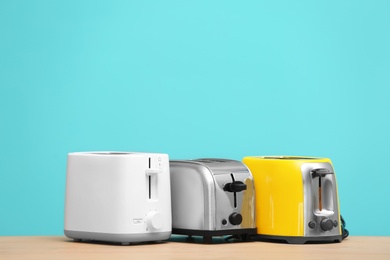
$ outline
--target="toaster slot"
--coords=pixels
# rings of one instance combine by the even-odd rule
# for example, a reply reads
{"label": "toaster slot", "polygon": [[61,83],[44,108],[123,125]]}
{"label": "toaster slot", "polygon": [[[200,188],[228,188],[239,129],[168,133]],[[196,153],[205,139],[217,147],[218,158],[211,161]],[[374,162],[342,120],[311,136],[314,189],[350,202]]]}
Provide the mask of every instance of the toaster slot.
{"label": "toaster slot", "polygon": [[152,187],[151,183],[152,181],[152,177],[150,176],[148,176],[148,191],[149,199],[153,198],[152,197],[152,192],[151,191]]}
{"label": "toaster slot", "polygon": [[319,177],[318,193],[319,203],[319,211],[322,211],[322,190],[321,177]]}
{"label": "toaster slot", "polygon": [[[234,208],[237,208],[237,195],[235,191],[234,194]],[[232,173],[230,174],[233,182],[234,184],[235,180],[234,176]]]}
{"label": "toaster slot", "polygon": [[322,168],[312,170],[313,186],[312,184],[314,199],[315,197],[314,204],[314,211],[316,212],[325,214],[332,213],[334,209],[333,204],[333,189],[332,182],[333,172],[327,169]]}
{"label": "toaster slot", "polygon": [[[149,175],[148,178],[148,191],[149,199],[151,199],[151,175]],[[149,164],[148,166],[150,170],[151,167],[151,159],[149,156],[148,160],[148,164]]]}
{"label": "toaster slot", "polygon": [[146,179],[147,199],[150,200],[157,200],[158,196],[157,192],[157,188],[158,174],[162,172],[163,171],[159,168],[153,168],[153,162],[151,157],[149,157],[148,160],[148,167],[146,171]]}
{"label": "toaster slot", "polygon": [[[234,196],[234,207],[236,210],[237,206],[237,192],[233,192]],[[234,178],[234,176],[232,172],[230,175],[232,178],[233,184],[236,180]]]}

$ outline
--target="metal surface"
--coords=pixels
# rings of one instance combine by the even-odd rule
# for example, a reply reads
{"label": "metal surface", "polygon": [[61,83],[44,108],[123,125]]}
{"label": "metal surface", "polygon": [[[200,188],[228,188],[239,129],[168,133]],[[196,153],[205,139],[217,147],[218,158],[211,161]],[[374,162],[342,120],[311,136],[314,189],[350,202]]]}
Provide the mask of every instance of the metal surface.
{"label": "metal surface", "polygon": [[[328,174],[321,178],[322,188],[320,191],[321,194],[322,208],[319,204],[320,199],[319,190],[319,177],[312,177],[311,171],[314,169],[326,169],[332,172],[334,171],[332,165],[329,163],[326,162],[322,163],[304,163],[301,167],[304,190],[304,235],[309,237],[314,236],[326,237],[327,236],[341,236],[340,226],[341,226],[339,214],[336,179],[334,174]],[[321,221],[329,219],[333,222],[336,221],[337,225],[328,231],[324,231],[321,227]],[[315,228],[310,228],[308,223],[312,221],[315,223]]]}
{"label": "metal surface", "polygon": [[[170,161],[171,177],[172,203],[172,225],[174,229],[203,230],[229,230],[255,228],[254,193],[253,179],[251,174],[244,164],[238,161],[221,159],[200,159],[196,160]],[[223,189],[227,183],[231,183],[235,180],[246,184],[246,190],[239,192],[228,192]],[[242,222],[238,225],[232,225],[229,221],[229,216],[234,213],[238,213],[242,215]]]}

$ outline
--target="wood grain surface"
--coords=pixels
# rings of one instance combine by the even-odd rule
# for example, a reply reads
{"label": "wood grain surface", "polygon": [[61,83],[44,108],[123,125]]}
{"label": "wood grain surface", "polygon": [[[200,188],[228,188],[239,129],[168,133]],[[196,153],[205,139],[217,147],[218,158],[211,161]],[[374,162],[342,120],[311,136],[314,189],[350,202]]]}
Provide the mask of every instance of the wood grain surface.
{"label": "wood grain surface", "polygon": [[214,239],[213,244],[202,244],[200,240],[189,240],[182,237],[173,237],[169,241],[158,243],[143,243],[124,246],[116,244],[75,242],[65,237],[58,236],[46,237],[0,237],[0,259],[90,259],[154,259],[158,260],[173,259],[287,259],[306,259],[310,260],[323,259],[341,259],[345,260],[366,259],[390,259],[390,237],[349,237],[341,243],[293,245],[281,243],[257,242],[226,242],[221,239]]}

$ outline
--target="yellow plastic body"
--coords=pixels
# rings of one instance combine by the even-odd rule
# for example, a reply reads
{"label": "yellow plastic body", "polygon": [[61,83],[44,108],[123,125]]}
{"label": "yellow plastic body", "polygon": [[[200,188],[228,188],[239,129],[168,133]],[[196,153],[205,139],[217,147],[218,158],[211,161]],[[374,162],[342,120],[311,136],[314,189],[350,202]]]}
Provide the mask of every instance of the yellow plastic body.
{"label": "yellow plastic body", "polygon": [[285,236],[304,236],[304,194],[303,179],[301,169],[301,165],[305,163],[311,163],[326,162],[331,163],[330,159],[326,158],[295,157],[291,156],[275,157],[259,157],[251,156],[243,158],[243,163],[248,167],[253,176],[255,188],[256,200],[256,221],[258,234],[264,235]]}

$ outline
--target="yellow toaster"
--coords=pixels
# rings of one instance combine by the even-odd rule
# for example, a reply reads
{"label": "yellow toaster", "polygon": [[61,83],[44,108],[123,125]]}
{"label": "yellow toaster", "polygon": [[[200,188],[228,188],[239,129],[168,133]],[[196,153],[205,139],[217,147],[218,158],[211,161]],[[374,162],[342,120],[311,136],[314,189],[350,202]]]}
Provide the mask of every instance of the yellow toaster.
{"label": "yellow toaster", "polygon": [[258,238],[262,240],[282,240],[288,243],[301,244],[308,242],[342,242],[342,230],[340,219],[336,179],[335,174],[331,160],[327,158],[288,156],[250,156],[244,158],[243,162],[249,169],[253,176],[256,193],[256,219]]}

